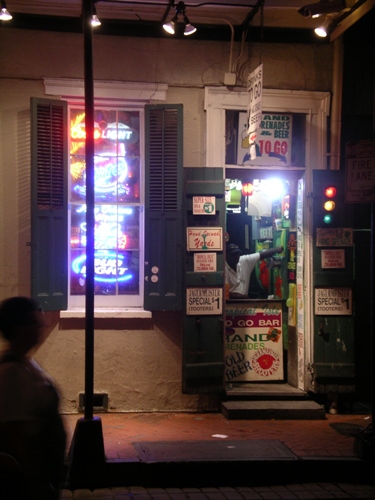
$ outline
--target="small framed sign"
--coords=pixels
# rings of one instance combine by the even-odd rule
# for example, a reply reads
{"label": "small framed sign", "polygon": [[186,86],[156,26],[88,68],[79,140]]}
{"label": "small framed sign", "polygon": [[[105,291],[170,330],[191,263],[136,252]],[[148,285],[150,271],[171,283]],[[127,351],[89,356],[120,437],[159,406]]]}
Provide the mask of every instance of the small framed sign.
{"label": "small framed sign", "polygon": [[315,288],[315,315],[352,315],[352,288],[338,288]]}
{"label": "small framed sign", "polygon": [[223,251],[223,229],[220,227],[187,227],[187,251]]}

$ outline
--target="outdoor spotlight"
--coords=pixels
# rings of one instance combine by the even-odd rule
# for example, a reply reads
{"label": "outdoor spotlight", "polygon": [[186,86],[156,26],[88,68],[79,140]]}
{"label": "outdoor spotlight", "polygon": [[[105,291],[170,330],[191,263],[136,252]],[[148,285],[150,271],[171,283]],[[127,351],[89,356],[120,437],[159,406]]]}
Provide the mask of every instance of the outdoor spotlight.
{"label": "outdoor spotlight", "polygon": [[91,19],[91,23],[92,27],[97,27],[101,25],[101,21],[99,19],[97,15],[95,4],[93,6],[93,14]]}
{"label": "outdoor spotlight", "polygon": [[305,6],[298,10],[300,14],[307,18],[312,17],[317,17],[321,15],[337,12],[344,10],[347,6],[345,0],[319,0],[318,2],[311,4]]}
{"label": "outdoor spotlight", "polygon": [[178,16],[182,14],[185,26],[184,29],[184,35],[187,36],[192,34],[197,31],[195,27],[191,24],[185,13],[186,9],[184,1],[179,1],[175,9],[176,13],[170,22],[166,22],[166,17],[167,19],[171,7],[174,7],[174,0],[170,0],[170,2],[164,15],[162,21],[163,29],[170,34],[175,34],[176,28],[176,24],[178,20]]}
{"label": "outdoor spotlight", "polygon": [[0,21],[8,21],[12,19],[12,16],[7,9],[6,4],[4,0],[1,0]]}
{"label": "outdoor spotlight", "polygon": [[184,35],[187,36],[188,36],[196,32],[197,30],[190,22],[186,15],[184,13],[184,24],[185,22]]}
{"label": "outdoor spotlight", "polygon": [[170,34],[174,34],[175,32],[175,23],[177,22],[178,14],[176,14],[169,23],[165,23],[163,24],[163,28],[166,32]]}
{"label": "outdoor spotlight", "polygon": [[332,22],[327,16],[323,24],[314,29],[315,34],[320,37],[327,37],[329,32],[329,28]]}

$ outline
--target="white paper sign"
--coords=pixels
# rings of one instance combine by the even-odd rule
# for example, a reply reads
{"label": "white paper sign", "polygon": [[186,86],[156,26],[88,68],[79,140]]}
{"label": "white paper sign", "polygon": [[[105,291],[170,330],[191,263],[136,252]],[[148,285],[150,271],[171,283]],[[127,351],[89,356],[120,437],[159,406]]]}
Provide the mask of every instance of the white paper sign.
{"label": "white paper sign", "polygon": [[215,207],[215,197],[213,196],[208,197],[204,196],[193,196],[193,215],[215,215],[216,208]]}
{"label": "white paper sign", "polygon": [[262,120],[262,84],[263,68],[263,64],[260,64],[248,77],[247,83],[248,101],[248,135],[251,136],[251,133],[256,131],[259,127]]}
{"label": "white paper sign", "polygon": [[249,148],[250,159],[255,160],[257,156],[256,148],[257,130],[259,127],[262,120],[262,86],[263,66],[262,64],[250,74],[247,81],[248,101],[248,126]]}
{"label": "white paper sign", "polygon": [[341,249],[326,249],[321,251],[321,256],[322,268],[324,269],[345,268],[345,250]]}
{"label": "white paper sign", "polygon": [[194,272],[216,272],[217,268],[217,253],[209,253],[203,252],[205,253],[194,253]]}
{"label": "white paper sign", "polygon": [[352,315],[352,288],[315,288],[315,315]]}
{"label": "white paper sign", "polygon": [[221,227],[187,227],[187,250],[190,251],[219,251],[223,250],[223,231]]}
{"label": "white paper sign", "polygon": [[211,287],[207,288],[200,287],[198,288],[186,288],[186,315],[221,315],[223,311],[223,289],[218,287]]}

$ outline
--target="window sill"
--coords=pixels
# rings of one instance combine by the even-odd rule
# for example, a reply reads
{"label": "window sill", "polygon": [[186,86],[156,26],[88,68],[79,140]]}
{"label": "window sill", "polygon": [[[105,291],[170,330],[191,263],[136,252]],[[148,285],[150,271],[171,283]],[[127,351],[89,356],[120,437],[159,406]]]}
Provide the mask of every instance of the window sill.
{"label": "window sill", "polygon": [[[126,308],[122,309],[116,308],[112,309],[106,308],[101,309],[96,309],[94,312],[94,317],[97,318],[152,318],[152,313],[148,311],[138,308]],[[81,308],[60,311],[60,318],[85,318],[85,309]]]}
{"label": "window sill", "polygon": [[[118,309],[109,309],[105,308],[95,310],[94,315],[94,330],[149,330],[153,328],[152,312],[136,308]],[[73,309],[65,311],[60,311],[59,330],[84,330],[86,326],[85,313],[85,309]]]}

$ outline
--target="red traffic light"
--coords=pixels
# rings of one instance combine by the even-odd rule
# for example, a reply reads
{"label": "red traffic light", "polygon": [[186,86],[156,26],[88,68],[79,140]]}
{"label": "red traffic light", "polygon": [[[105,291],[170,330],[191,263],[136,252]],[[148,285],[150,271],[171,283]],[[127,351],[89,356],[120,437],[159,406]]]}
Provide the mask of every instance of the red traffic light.
{"label": "red traffic light", "polygon": [[327,186],[324,191],[324,195],[328,198],[333,198],[335,197],[337,192],[336,188],[332,186]]}

